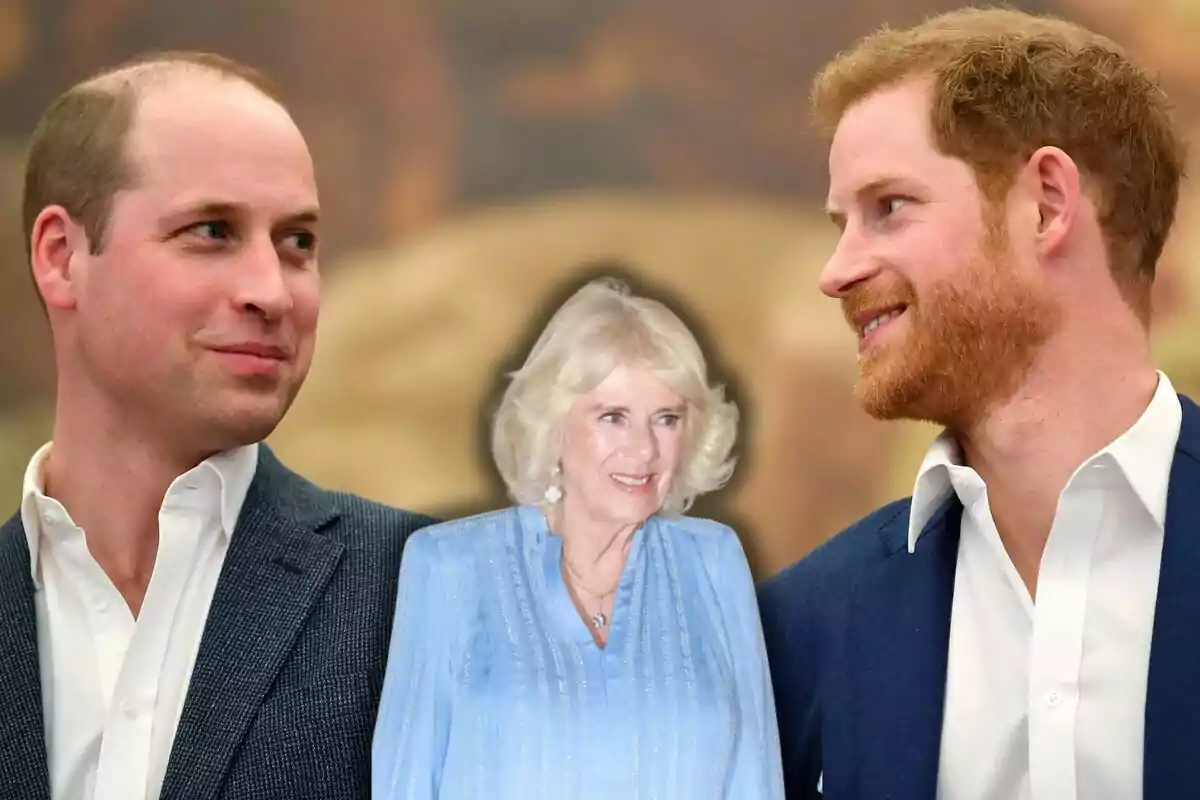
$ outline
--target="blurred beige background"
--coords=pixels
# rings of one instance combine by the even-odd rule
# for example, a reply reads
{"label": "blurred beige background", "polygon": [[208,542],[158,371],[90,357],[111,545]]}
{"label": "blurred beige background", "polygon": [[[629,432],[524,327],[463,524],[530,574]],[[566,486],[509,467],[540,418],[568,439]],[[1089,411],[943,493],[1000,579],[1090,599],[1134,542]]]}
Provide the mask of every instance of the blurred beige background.
{"label": "blurred beige background", "polygon": [[[7,327],[0,355],[0,487],[14,508],[26,460],[48,435],[52,378],[46,336],[22,254],[18,207],[24,140],[52,95],[98,67],[145,49],[186,47],[216,50],[260,66],[276,76],[314,150],[326,213],[325,300],[315,367],[300,400],[270,442],[291,465],[321,483],[442,516],[468,513],[506,503],[485,450],[487,417],[504,370],[516,367],[552,305],[588,274],[614,272],[673,303],[691,322],[744,413],[740,468],[733,484],[695,509],[739,528],[759,576],[770,575],[878,504],[908,493],[931,428],[875,423],[856,408],[850,393],[855,347],[835,305],[818,294],[815,279],[835,240],[819,209],[825,190],[825,148],[808,132],[805,101],[809,77],[832,54],[882,23],[905,24],[961,4],[942,0],[849,0],[835,4],[785,0],[488,0],[357,0],[350,4],[309,0],[211,0],[0,0],[0,310]],[[1075,18],[1115,37],[1164,78],[1188,131],[1200,129],[1200,62],[1190,52],[1200,28],[1198,0],[1051,0],[1013,4]],[[1161,271],[1156,341],[1163,366],[1182,391],[1200,395],[1200,243],[1194,230],[1200,192],[1190,183]]]}

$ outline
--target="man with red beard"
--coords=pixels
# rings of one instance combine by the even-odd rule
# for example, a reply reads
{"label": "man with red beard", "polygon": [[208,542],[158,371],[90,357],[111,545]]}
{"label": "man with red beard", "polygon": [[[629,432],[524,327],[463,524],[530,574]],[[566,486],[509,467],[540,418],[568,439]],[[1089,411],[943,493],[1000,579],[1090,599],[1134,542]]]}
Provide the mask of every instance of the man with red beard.
{"label": "man with red beard", "polygon": [[878,419],[922,419],[945,426],[920,467],[911,497],[876,511],[761,587],[760,601],[772,667],[789,797],[933,798],[1164,798],[1200,796],[1200,773],[1191,766],[1200,743],[1200,698],[1192,688],[1200,657],[1200,411],[1154,367],[1148,331],[1154,268],[1174,218],[1184,155],[1163,94],[1111,41],[1066,22],[1005,10],[964,10],[937,17],[909,30],[882,30],[832,61],[814,81],[814,111],[831,135],[828,210],[842,236],[821,277],[821,291],[839,300],[860,343],[857,398]]}

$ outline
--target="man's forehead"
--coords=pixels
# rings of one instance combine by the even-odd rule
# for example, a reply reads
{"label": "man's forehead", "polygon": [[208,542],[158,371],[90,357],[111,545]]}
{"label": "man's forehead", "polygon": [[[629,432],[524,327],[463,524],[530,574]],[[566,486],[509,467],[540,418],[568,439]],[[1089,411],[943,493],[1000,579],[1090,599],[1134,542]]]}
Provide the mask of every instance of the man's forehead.
{"label": "man's forehead", "polygon": [[949,157],[938,152],[933,139],[927,111],[912,89],[898,89],[880,91],[848,109],[834,133],[829,152],[830,200],[857,193],[869,188],[890,183],[923,181]]}
{"label": "man's forehead", "polygon": [[221,86],[210,79],[207,86],[197,86],[187,92],[153,90],[139,98],[127,140],[126,155],[136,172],[145,173],[161,170],[186,171],[200,177],[210,173],[220,174],[230,167],[252,171],[257,178],[272,176],[313,181],[313,169],[307,145],[286,110],[247,84],[239,86],[235,80],[219,79]]}
{"label": "man's forehead", "polygon": [[195,132],[210,135],[249,125],[262,129],[274,129],[280,133],[300,135],[289,114],[281,105],[244,81],[223,76],[192,72],[146,84],[137,92],[130,132],[132,140],[167,131],[176,136]]}
{"label": "man's forehead", "polygon": [[310,158],[296,147],[289,154],[264,143],[253,145],[245,142],[208,147],[204,136],[144,137],[142,147],[133,146],[127,154],[135,177],[129,191],[141,194],[157,216],[171,217],[192,215],[230,217],[264,216],[276,219],[302,216],[315,222],[319,207],[318,192]]}
{"label": "man's forehead", "polygon": [[866,158],[879,158],[910,154],[930,148],[933,144],[929,113],[918,101],[892,90],[871,95],[848,108],[837,125],[830,146],[830,162],[857,161]]}

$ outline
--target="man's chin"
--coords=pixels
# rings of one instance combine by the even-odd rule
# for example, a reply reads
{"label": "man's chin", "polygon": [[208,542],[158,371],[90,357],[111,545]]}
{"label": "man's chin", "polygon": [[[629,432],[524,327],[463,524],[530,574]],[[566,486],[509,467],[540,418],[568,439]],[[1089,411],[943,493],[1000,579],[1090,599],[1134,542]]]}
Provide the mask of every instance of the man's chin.
{"label": "man's chin", "polygon": [[289,404],[278,398],[264,398],[251,402],[231,403],[220,409],[214,409],[215,413],[210,415],[210,426],[222,441],[227,442],[230,448],[252,444],[263,440],[273,433],[282,420]]}
{"label": "man's chin", "polygon": [[892,377],[870,372],[863,372],[856,383],[854,392],[856,399],[865,412],[873,418],[884,421],[911,420],[924,419],[921,408],[922,400],[926,393],[921,381],[913,376]]}

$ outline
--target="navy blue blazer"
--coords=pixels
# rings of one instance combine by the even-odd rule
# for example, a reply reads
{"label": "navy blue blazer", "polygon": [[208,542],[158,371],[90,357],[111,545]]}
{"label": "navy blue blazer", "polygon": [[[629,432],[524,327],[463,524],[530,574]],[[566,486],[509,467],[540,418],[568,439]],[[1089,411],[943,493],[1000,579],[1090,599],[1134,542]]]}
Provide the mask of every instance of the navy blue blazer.
{"label": "navy blue blazer", "polygon": [[[286,469],[263,444],[255,477],[250,487],[217,584],[169,760],[160,797],[164,800],[337,800],[368,797],[370,745],[388,650],[402,548],[409,533],[435,520],[347,495],[323,491]],[[8,800],[49,800],[33,585],[25,533],[18,513],[0,529],[0,795]]]}
{"label": "navy blue blazer", "polygon": [[[936,792],[951,611],[962,507],[953,496],[930,520],[912,555],[906,550],[910,498],[887,505],[844,531],[759,588],[759,602],[775,694],[788,799],[814,798],[821,773],[825,798],[932,800]],[[1200,798],[1200,690],[1200,419],[1200,408],[1182,395],[1183,421],[1170,475],[1165,533],[1149,665],[1144,738],[1144,797],[1157,799]]]}

